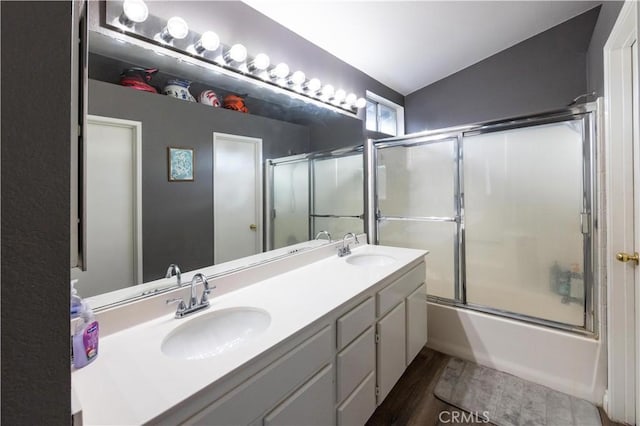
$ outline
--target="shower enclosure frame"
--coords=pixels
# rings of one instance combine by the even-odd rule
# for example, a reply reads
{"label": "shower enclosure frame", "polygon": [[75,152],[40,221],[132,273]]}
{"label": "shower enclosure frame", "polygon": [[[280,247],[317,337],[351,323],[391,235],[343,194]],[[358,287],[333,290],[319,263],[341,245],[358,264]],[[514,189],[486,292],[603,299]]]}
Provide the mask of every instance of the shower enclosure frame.
{"label": "shower enclosure frame", "polygon": [[[264,232],[265,250],[273,250],[274,238],[274,195],[273,191],[274,179],[274,167],[278,165],[305,161],[308,162],[308,228],[309,238],[313,239],[315,234],[314,221],[313,219],[317,217],[324,218],[355,218],[363,220],[365,217],[366,203],[363,203],[363,213],[360,215],[354,215],[348,216],[315,214],[314,200],[314,178],[315,172],[313,160],[320,159],[333,159],[363,153],[364,149],[364,145],[357,145],[338,149],[314,152],[295,155],[273,159],[266,159],[264,170],[265,175],[264,202]],[[365,230],[366,228],[366,223],[362,223]]]}
{"label": "shower enclosure frame", "polygon": [[[598,318],[598,298],[599,288],[597,270],[598,259],[596,258],[598,235],[597,175],[598,171],[597,152],[598,113],[597,103],[593,102],[565,109],[539,114],[423,132],[397,137],[374,140],[368,140],[364,147],[365,183],[365,229],[372,244],[379,244],[379,223],[385,220],[441,221],[456,222],[457,236],[454,242],[454,272],[455,284],[454,299],[428,295],[428,301],[453,307],[467,309],[597,338],[599,333]],[[583,240],[584,288],[584,317],[583,326],[577,326],[467,302],[466,262],[465,255],[464,171],[463,145],[465,137],[500,131],[561,122],[579,119],[583,136],[582,153],[582,202],[581,223]],[[406,218],[382,215],[377,197],[378,173],[378,153],[380,149],[405,146],[417,146],[425,144],[441,142],[447,140],[455,140],[454,201],[454,217],[442,217]]]}

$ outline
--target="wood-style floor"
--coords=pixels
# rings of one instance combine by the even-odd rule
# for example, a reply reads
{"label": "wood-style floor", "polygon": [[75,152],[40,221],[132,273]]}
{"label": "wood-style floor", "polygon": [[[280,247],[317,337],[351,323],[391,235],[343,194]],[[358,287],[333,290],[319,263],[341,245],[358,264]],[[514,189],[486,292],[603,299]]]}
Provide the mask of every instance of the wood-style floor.
{"label": "wood-style floor", "polygon": [[[459,426],[476,425],[486,426],[486,423],[460,423],[452,422],[452,413],[461,413],[460,410],[441,401],[434,396],[433,391],[441,374],[451,357],[442,353],[434,351],[425,347],[407,369],[385,400],[376,410],[368,421],[366,426],[403,426],[407,425],[418,426],[434,426],[455,425]],[[609,420],[604,412],[600,409],[603,426],[623,426]]]}

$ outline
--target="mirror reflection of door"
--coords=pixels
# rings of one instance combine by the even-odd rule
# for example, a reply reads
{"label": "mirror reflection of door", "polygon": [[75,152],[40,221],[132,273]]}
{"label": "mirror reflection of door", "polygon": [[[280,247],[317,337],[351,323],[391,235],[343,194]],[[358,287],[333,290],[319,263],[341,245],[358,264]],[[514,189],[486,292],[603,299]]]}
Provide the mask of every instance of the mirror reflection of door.
{"label": "mirror reflection of door", "polygon": [[84,270],[72,268],[72,278],[79,278],[77,288],[81,297],[88,297],[115,290],[142,282],[141,214],[140,187],[140,145],[141,123],[132,121],[94,116],[89,116],[88,121],[85,148],[86,171],[85,176],[85,234],[86,247],[83,260]]}
{"label": "mirror reflection of door", "polygon": [[213,134],[213,156],[214,252],[214,263],[217,264],[262,252],[263,237],[262,204],[262,139],[218,133]]}

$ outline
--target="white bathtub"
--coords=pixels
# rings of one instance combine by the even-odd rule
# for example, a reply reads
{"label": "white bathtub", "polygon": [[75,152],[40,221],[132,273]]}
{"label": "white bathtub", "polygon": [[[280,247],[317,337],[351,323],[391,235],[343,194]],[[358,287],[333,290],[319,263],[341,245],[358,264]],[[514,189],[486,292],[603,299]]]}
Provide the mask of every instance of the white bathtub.
{"label": "white bathtub", "polygon": [[481,364],[592,402],[601,406],[606,385],[606,350],[601,341],[543,327],[473,311],[429,303],[428,308],[428,347],[441,352]]}

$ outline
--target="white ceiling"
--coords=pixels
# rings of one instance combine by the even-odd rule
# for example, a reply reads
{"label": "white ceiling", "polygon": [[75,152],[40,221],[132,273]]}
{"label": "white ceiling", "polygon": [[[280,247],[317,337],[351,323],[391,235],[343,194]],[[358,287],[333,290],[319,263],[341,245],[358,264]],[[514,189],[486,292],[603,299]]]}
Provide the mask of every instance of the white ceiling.
{"label": "white ceiling", "polygon": [[405,95],[452,74],[571,18],[600,3],[592,1],[394,1],[261,0],[242,0],[247,4],[337,57],[393,89]]}

